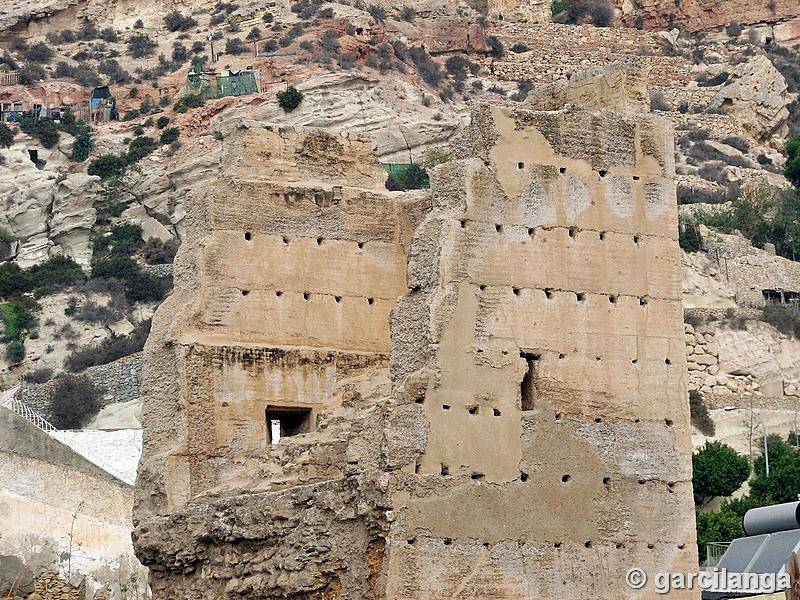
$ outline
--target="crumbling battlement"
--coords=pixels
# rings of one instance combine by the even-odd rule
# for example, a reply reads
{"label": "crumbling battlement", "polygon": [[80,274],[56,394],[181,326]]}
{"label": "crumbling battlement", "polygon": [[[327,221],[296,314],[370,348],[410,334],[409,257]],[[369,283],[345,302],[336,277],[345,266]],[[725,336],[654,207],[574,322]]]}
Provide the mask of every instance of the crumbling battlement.
{"label": "crumbling battlement", "polygon": [[[374,599],[635,597],[623,577],[632,564],[650,571],[693,571],[696,561],[672,132],[668,122],[627,109],[615,99],[623,113],[572,106],[543,112],[481,106],[452,148],[450,161],[434,169],[430,193],[386,193],[368,140],[238,123],[227,133],[218,183],[195,194],[190,205],[188,236],[176,259],[175,294],[158,310],[144,354],[145,444],[137,488],[135,547],[149,568],[155,598],[309,598]],[[287,189],[331,190],[340,184],[332,199]]]}

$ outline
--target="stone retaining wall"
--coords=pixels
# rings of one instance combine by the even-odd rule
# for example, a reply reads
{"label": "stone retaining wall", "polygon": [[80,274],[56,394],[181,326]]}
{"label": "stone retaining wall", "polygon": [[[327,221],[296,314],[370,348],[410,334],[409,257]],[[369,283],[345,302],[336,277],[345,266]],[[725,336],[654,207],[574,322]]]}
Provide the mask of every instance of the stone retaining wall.
{"label": "stone retaining wall", "polygon": [[[107,364],[87,368],[85,373],[93,384],[100,388],[102,395],[100,401],[102,407],[113,403],[130,401],[140,398],[141,387],[142,354],[140,352]],[[55,383],[51,381],[43,384],[24,384],[19,390],[19,398],[36,410],[45,418],[50,420],[52,415],[49,406],[49,399]]]}

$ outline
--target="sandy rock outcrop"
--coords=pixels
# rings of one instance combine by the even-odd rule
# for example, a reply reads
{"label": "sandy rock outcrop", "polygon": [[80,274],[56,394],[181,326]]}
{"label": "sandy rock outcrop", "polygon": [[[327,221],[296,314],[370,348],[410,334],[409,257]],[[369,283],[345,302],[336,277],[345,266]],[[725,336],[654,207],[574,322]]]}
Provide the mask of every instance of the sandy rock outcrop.
{"label": "sandy rock outcrop", "polygon": [[[800,21],[800,4],[793,0],[754,1],[750,0],[721,0],[717,1],[699,0],[683,0],[677,3],[672,0],[614,0],[616,5],[622,13],[622,23],[632,27],[640,16],[644,27],[649,30],[665,29],[674,24],[690,31],[706,31],[725,27],[734,22],[745,25],[768,22],[782,24]],[[783,41],[790,41],[798,38],[788,38]]]}
{"label": "sandy rock outcrop", "polygon": [[[99,178],[82,174],[62,174],[58,169],[65,160],[62,148],[44,149],[29,138],[20,135],[17,142],[5,153],[7,168],[0,170],[0,194],[5,200],[5,206],[3,224],[17,243],[14,253],[17,263],[24,267],[37,263],[55,254],[62,253],[67,254],[83,265],[88,265],[91,255],[89,236],[96,219],[96,210],[92,207],[97,193]],[[34,155],[38,162],[33,162]]]}
{"label": "sandy rock outcrop", "polygon": [[717,329],[716,336],[719,349],[719,362],[721,372],[743,375],[751,375],[760,386],[760,390],[765,396],[782,397],[788,389],[798,396],[797,389],[800,384],[800,340],[782,334],[769,324],[758,321],[747,321],[746,328],[740,329],[721,327]]}
{"label": "sandy rock outcrop", "polygon": [[747,62],[734,66],[730,70],[732,76],[728,84],[722,87],[710,101],[709,108],[725,110],[728,114],[732,115],[741,123],[743,128],[758,141],[766,142],[774,139],[776,144],[781,144],[788,131],[786,121],[789,115],[787,107],[787,85],[783,76],[765,56],[758,56]]}
{"label": "sandy rock outcrop", "polygon": [[[462,124],[469,120],[464,104],[440,101],[434,95],[402,79],[380,78],[364,73],[336,72],[313,78],[295,85],[304,95],[304,100],[293,112],[285,113],[273,99],[257,105],[245,104],[227,111],[215,118],[214,123],[218,124],[244,117],[271,123],[317,127],[369,135],[376,140],[378,156],[382,162],[409,163],[409,152],[416,161],[426,149],[446,143]],[[425,97],[436,101],[427,108],[423,103]]]}

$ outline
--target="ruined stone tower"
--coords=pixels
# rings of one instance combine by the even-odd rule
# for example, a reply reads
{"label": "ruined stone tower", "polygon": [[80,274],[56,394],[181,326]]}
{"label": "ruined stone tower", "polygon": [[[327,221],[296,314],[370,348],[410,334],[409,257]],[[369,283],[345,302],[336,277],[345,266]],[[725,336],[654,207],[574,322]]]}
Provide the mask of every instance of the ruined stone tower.
{"label": "ruined stone tower", "polygon": [[625,571],[636,565],[649,572],[697,570],[695,543],[672,136],[669,126],[649,115],[626,111],[616,94],[612,111],[596,105],[543,111],[477,107],[447,162],[434,170],[430,192],[389,193],[369,140],[308,130],[277,129],[246,120],[228,126],[217,183],[192,197],[187,235],[176,262],[175,292],[157,312],[145,357],[145,445],[137,487],[135,547],[150,571],[155,598],[505,599],[642,597],[624,584]]}

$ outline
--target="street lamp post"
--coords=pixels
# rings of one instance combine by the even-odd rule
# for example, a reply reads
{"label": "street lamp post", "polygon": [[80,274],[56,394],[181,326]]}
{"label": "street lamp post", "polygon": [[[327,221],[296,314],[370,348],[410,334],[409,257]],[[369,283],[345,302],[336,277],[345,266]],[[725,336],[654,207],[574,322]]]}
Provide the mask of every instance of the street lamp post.
{"label": "street lamp post", "polygon": [[727,406],[722,409],[726,411],[741,410],[748,411],[756,416],[761,423],[763,432],[764,444],[765,467],[767,477],[770,473],[767,441],[767,429],[765,423],[758,412],[750,408],[734,406]]}

